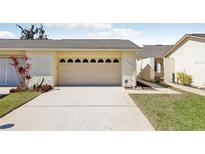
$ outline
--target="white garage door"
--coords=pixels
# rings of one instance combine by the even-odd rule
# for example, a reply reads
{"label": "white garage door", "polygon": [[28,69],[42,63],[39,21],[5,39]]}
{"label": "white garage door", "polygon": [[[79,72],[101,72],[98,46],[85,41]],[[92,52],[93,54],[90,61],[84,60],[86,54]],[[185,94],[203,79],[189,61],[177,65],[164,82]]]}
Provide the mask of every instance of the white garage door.
{"label": "white garage door", "polygon": [[104,59],[97,59],[99,58],[89,59],[86,58],[82,59],[75,59],[61,58],[60,60],[59,58],[58,73],[58,85],[62,86],[67,85],[121,85],[121,67],[120,60],[119,58],[113,59],[106,58]]}
{"label": "white garage door", "polygon": [[13,66],[11,66],[11,59],[9,58],[0,58],[0,85],[18,85],[19,83],[19,79]]}

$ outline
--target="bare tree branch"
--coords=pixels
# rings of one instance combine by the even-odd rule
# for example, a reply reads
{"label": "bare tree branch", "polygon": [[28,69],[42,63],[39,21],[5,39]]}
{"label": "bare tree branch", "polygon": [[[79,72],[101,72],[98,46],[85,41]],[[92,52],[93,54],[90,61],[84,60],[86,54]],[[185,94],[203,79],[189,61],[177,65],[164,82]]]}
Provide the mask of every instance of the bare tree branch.
{"label": "bare tree branch", "polygon": [[[42,24],[41,24],[39,28],[37,26],[35,29],[35,25],[32,24],[30,28],[29,29],[23,28],[19,25],[17,24],[16,26],[21,29],[21,34],[20,39],[30,39],[32,40],[37,39],[41,40],[39,39],[48,39],[47,36],[46,34],[45,36],[45,31]],[[38,35],[38,36],[35,35],[39,34]]]}

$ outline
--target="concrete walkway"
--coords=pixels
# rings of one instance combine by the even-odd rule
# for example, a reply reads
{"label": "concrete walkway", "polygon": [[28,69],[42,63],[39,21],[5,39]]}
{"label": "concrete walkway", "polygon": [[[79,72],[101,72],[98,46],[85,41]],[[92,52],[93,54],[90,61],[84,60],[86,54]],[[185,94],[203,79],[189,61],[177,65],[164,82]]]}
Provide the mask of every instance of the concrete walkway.
{"label": "concrete walkway", "polygon": [[168,82],[165,83],[171,86],[185,91],[194,93],[200,95],[205,96],[205,90],[201,90],[199,89],[186,86],[181,85]]}
{"label": "concrete walkway", "polygon": [[175,91],[168,88],[165,88],[157,84],[150,82],[139,79],[138,79],[140,82],[145,84],[151,87],[153,89],[126,89],[126,91],[130,94],[180,94],[180,92]]}
{"label": "concrete walkway", "polygon": [[[87,131],[95,131],[112,130],[125,131],[134,130],[149,131],[154,129],[150,123],[128,95],[125,90],[121,87],[56,87],[55,90],[43,94],[28,103],[17,109],[5,116],[0,119],[0,130],[34,130],[32,131],[41,130],[49,131],[54,130],[55,131],[69,130],[78,131],[76,130]],[[1,129],[5,127],[9,127],[11,128]]]}

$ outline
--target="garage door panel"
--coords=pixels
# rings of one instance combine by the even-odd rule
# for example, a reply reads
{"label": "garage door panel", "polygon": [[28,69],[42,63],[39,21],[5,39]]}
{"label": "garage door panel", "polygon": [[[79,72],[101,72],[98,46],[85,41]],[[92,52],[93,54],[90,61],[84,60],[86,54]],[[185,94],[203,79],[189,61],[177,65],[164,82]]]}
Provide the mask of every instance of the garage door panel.
{"label": "garage door panel", "polygon": [[120,85],[121,83],[121,67],[120,63],[59,63],[58,70],[58,85]]}
{"label": "garage door panel", "polygon": [[19,79],[15,70],[14,66],[10,65],[11,64],[11,60],[9,58],[7,62],[8,63],[7,68],[7,83],[10,85],[16,85],[20,83]]}
{"label": "garage door panel", "polygon": [[[11,59],[9,58],[0,58],[0,85],[18,85],[20,82],[15,70],[15,69],[11,64]],[[23,62],[23,59],[22,58],[18,59],[20,60],[20,64],[24,63]]]}
{"label": "garage door panel", "polygon": [[5,80],[6,66],[6,59],[2,58],[0,58],[0,82],[1,86],[3,84],[5,84]]}

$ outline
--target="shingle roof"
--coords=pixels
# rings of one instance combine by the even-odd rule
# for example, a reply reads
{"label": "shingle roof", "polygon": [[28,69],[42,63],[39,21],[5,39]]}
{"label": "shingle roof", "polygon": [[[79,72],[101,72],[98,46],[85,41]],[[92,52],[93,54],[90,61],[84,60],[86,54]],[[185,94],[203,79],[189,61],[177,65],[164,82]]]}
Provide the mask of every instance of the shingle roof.
{"label": "shingle roof", "polygon": [[10,39],[0,39],[0,48],[48,48],[73,49],[140,49],[140,47],[132,42],[128,40],[116,39],[72,39],[52,40],[53,39],[45,40],[28,40]]}
{"label": "shingle roof", "polygon": [[151,57],[158,58],[163,57],[163,56],[168,50],[169,49],[173,46],[171,45],[144,45],[142,49],[138,52],[137,53],[137,58],[146,58]]}

